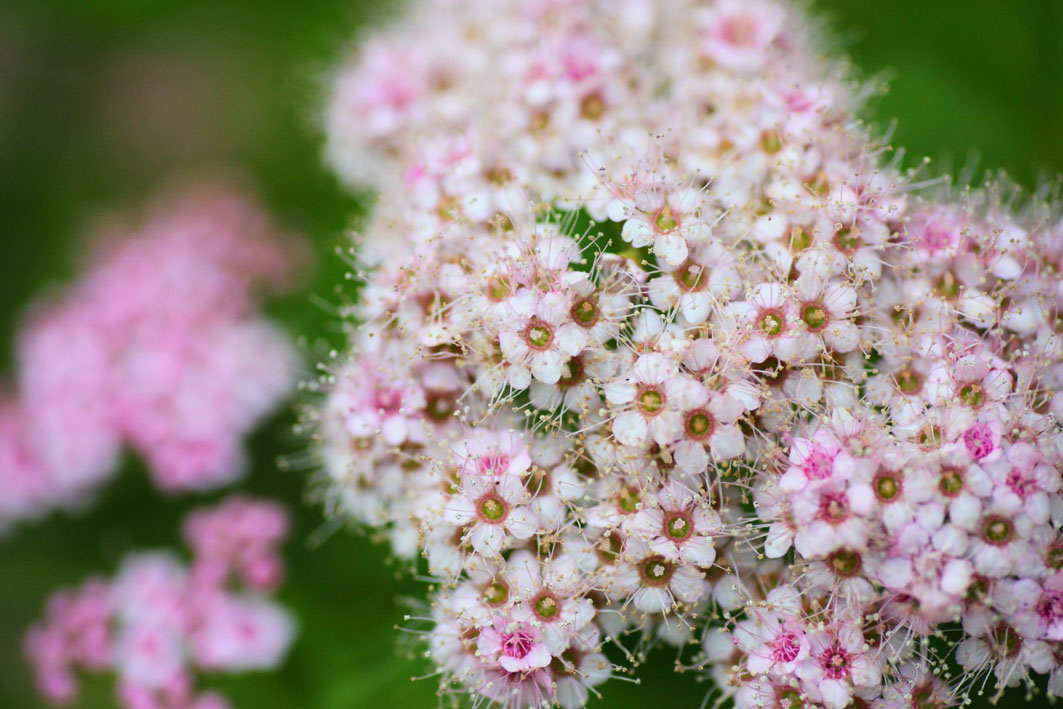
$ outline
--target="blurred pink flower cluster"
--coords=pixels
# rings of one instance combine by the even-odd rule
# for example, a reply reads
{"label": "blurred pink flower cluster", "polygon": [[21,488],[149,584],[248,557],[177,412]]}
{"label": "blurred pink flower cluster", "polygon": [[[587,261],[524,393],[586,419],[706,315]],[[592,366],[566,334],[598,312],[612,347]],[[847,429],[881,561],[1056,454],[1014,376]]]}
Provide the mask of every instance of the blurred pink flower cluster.
{"label": "blurred pink flower cluster", "polygon": [[160,201],[139,224],[114,225],[96,240],[87,267],[75,283],[34,305],[17,339],[16,390],[0,401],[0,529],[58,507],[78,506],[113,473],[124,445],[142,454],[157,486],[164,491],[201,490],[229,483],[240,475],[245,465],[242,437],[289,393],[298,369],[298,357],[287,335],[258,313],[257,294],[286,286],[301,255],[300,242],[277,234],[261,208],[230,189],[204,188]]}
{"label": "blurred pink flower cluster", "polygon": [[94,578],[73,589],[58,591],[48,601],[45,621],[30,629],[24,646],[35,668],[39,690],[52,702],[71,703],[78,694],[77,671],[116,674],[119,705],[131,709],[223,709],[230,705],[220,693],[197,690],[195,679],[198,672],[236,672],[271,669],[283,661],[294,635],[293,618],[267,596],[280,584],[283,568],[277,549],[287,536],[289,521],[285,509],[273,503],[233,496],[213,508],[194,511],[185,522],[184,535],[195,556],[187,565],[168,552],[135,553],[125,558],[113,580]]}

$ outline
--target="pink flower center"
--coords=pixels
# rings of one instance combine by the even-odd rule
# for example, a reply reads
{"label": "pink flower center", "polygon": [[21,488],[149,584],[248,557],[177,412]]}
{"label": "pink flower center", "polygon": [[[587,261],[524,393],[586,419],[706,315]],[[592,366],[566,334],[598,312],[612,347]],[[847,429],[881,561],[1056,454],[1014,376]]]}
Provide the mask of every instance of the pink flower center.
{"label": "pink flower center", "polygon": [[835,645],[823,651],[820,657],[820,662],[825,678],[835,680],[847,678],[850,672],[850,667],[851,659],[849,653],[838,645]]}
{"label": "pink flower center", "polygon": [[800,641],[798,637],[794,632],[788,631],[784,631],[777,635],[773,642],[772,647],[771,659],[776,662],[791,662],[798,656],[800,648]]}
{"label": "pink flower center", "polygon": [[1042,618],[1045,623],[1050,625],[1063,620],[1063,593],[1045,593],[1039,601],[1036,607],[1037,613]]}
{"label": "pink flower center", "polygon": [[738,15],[724,19],[721,28],[721,37],[729,44],[736,47],[754,48],[757,44],[758,30],[759,25],[755,17],[746,15]]}
{"label": "pink flower center", "polygon": [[480,457],[477,462],[478,471],[481,475],[490,476],[501,475],[508,467],[510,463],[510,456],[502,454],[488,454]]}
{"label": "pink flower center", "polygon": [[951,244],[953,240],[952,236],[948,229],[939,224],[928,224],[921,235],[920,245],[929,251],[934,252],[945,248]]}
{"label": "pink flower center", "polygon": [[504,655],[517,659],[522,659],[528,655],[536,644],[535,636],[527,629],[521,628],[512,633],[503,635],[502,647]]}
{"label": "pink flower center", "polygon": [[963,435],[963,441],[969,453],[974,457],[979,460],[991,454],[996,447],[993,438],[991,430],[989,426],[985,424],[978,424],[968,429]]}
{"label": "pink flower center", "polygon": [[1038,487],[1036,481],[1034,480],[1023,471],[1017,468],[1012,468],[1006,477],[1005,482],[1014,493],[1019,497],[1024,499],[1036,492]]}
{"label": "pink flower center", "polygon": [[802,465],[802,469],[808,480],[821,480],[829,478],[833,471],[833,463],[836,453],[829,453],[819,448],[815,448],[809,453]]}
{"label": "pink flower center", "polygon": [[399,412],[402,406],[403,395],[402,391],[395,389],[379,389],[375,391],[373,399],[374,409],[383,415],[393,415]]}

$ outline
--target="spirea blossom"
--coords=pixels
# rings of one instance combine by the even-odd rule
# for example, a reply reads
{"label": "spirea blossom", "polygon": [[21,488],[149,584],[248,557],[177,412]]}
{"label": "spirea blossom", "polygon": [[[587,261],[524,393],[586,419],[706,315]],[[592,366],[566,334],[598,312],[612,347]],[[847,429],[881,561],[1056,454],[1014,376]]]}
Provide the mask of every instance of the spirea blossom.
{"label": "spirea blossom", "polygon": [[[114,674],[118,704],[129,709],[224,709],[230,705],[218,692],[198,690],[196,679],[200,673],[241,672],[272,669],[282,662],[293,639],[294,623],[289,613],[267,597],[278,585],[282,566],[276,554],[287,533],[287,511],[273,503],[233,496],[214,508],[194,511],[184,525],[195,555],[189,565],[167,551],[134,553],[124,559],[114,579],[93,578],[74,588],[55,592],[48,601],[44,621],[30,628],[24,646],[36,673],[38,688],[49,701],[66,704],[77,698],[79,672]],[[255,570],[254,563],[267,563],[269,574]],[[219,574],[219,564],[233,572]]]}
{"label": "spirea blossom", "polygon": [[426,641],[444,688],[508,707],[582,706],[610,676],[631,670],[655,643],[680,647],[680,664],[713,678],[718,696],[744,707],[951,706],[990,683],[1001,689],[1050,673],[1049,691],[1058,695],[1063,634],[1062,438],[1063,222],[1049,207],[1014,208],[991,191],[952,195],[920,189],[858,121],[860,89],[818,51],[810,22],[789,2],[710,0],[427,0],[365,45],[336,75],[325,116],[328,159],[345,180],[375,185],[380,196],[353,253],[363,290],[350,310],[349,351],[328,364],[314,421],[333,509],[379,531],[412,568],[422,556],[434,580]]}
{"label": "spirea blossom", "polygon": [[58,507],[80,506],[116,469],[118,455],[126,445],[144,457],[156,486],[168,492],[214,488],[233,481],[244,471],[243,437],[290,392],[299,360],[288,336],[259,313],[258,295],[285,287],[300,256],[300,243],[278,234],[260,208],[235,192],[207,187],[160,201],[139,223],[113,223],[94,241],[85,270],[75,282],[32,306],[17,337],[17,381],[0,408],[0,528]]}

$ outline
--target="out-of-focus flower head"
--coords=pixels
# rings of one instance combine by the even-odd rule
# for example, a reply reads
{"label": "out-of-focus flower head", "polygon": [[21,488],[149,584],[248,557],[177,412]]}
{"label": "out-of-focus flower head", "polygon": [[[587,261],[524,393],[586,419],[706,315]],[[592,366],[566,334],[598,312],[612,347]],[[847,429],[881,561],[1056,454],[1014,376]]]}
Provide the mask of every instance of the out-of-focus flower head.
{"label": "out-of-focus flower head", "polygon": [[277,233],[259,206],[229,188],[213,184],[160,200],[141,221],[111,225],[96,238],[88,263],[76,282],[33,305],[18,337],[16,385],[5,406],[0,469],[0,528],[58,507],[81,505],[114,472],[121,449],[128,445],[145,458],[155,483],[166,492],[207,489],[234,481],[244,470],[243,437],[290,392],[299,360],[287,335],[258,312],[258,294],[285,288],[304,256],[301,242]]}
{"label": "out-of-focus flower head", "polygon": [[[79,672],[115,674],[119,704],[130,709],[223,709],[230,704],[216,692],[197,690],[195,681],[197,674],[272,669],[283,661],[295,633],[291,615],[264,594],[276,584],[253,577],[230,582],[228,576],[214,573],[220,554],[232,559],[271,556],[274,560],[273,580],[280,573],[276,549],[284,540],[288,520],[286,510],[274,503],[231,497],[216,508],[194,511],[185,524],[193,541],[194,557],[189,566],[168,552],[147,552],[127,556],[113,580],[92,579],[73,589],[58,591],[48,601],[45,620],[29,630],[24,647],[34,667],[40,692],[52,702],[69,703],[77,697]],[[199,535],[208,529],[225,542],[205,546]]]}

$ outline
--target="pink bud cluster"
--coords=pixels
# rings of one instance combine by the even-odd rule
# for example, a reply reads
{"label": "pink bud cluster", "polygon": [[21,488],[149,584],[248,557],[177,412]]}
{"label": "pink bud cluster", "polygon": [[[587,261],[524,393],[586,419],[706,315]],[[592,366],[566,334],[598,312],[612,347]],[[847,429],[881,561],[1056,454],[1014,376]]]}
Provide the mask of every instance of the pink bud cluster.
{"label": "pink bud cluster", "polygon": [[604,680],[633,670],[656,643],[680,647],[680,666],[713,677],[718,695],[742,707],[951,706],[985,687],[1033,686],[1035,674],[1049,674],[1049,693],[1063,695],[1063,441],[1059,421],[1063,411],[1063,222],[1049,205],[1011,206],[993,190],[956,197],[922,191],[892,163],[855,117],[861,92],[816,51],[812,28],[796,7],[778,0],[425,0],[407,20],[372,38],[337,76],[326,117],[330,161],[350,181],[373,178],[381,194],[356,251],[364,289],[349,313],[350,354],[336,358],[319,384],[326,397],[315,418],[334,509],[385,534],[397,558],[423,561],[434,578],[427,643],[445,691],[456,687],[500,706],[583,706]]}
{"label": "pink bud cluster", "polygon": [[90,579],[77,588],[58,591],[48,600],[45,621],[29,630],[24,648],[35,668],[39,690],[54,703],[72,703],[78,692],[78,671],[115,674],[119,705],[128,709],[224,709],[230,705],[218,692],[196,690],[197,672],[240,672],[275,668],[282,661],[293,639],[294,624],[289,614],[267,597],[281,581],[283,566],[277,550],[287,535],[289,521],[286,511],[277,504],[232,496],[218,506],[193,512],[185,522],[184,536],[195,555],[189,566],[168,552],[135,553],[124,559],[114,580]]}
{"label": "pink bud cluster", "polygon": [[291,389],[298,359],[286,334],[258,313],[257,292],[284,286],[291,275],[299,244],[278,236],[260,208],[233,191],[205,188],[160,202],[139,224],[114,224],[95,241],[88,266],[75,283],[32,307],[17,341],[18,370],[16,391],[0,402],[0,529],[55,508],[78,506],[113,473],[124,444],[144,456],[156,485],[167,492],[211,488],[233,481],[245,467],[242,439],[261,417],[273,410]]}

